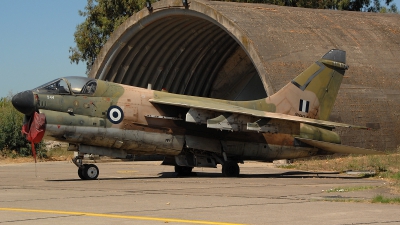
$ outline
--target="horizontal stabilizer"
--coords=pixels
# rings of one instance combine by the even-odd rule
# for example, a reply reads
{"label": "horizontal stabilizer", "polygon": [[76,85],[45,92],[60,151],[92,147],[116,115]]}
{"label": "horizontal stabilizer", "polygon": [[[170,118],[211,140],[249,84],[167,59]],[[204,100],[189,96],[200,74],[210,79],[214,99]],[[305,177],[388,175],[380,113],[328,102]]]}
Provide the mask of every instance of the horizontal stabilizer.
{"label": "horizontal stabilizer", "polygon": [[350,154],[358,154],[379,155],[385,155],[385,153],[380,151],[373,150],[356,147],[337,144],[327,142],[323,142],[309,139],[301,138],[295,138],[298,140],[305,143],[315,147],[323,150],[335,153]]}

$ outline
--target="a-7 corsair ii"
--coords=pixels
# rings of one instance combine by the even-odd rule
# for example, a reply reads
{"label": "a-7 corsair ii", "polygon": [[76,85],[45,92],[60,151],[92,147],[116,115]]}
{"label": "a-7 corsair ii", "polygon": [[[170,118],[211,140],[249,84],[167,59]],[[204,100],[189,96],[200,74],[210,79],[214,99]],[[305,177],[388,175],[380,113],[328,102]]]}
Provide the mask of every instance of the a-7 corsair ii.
{"label": "a-7 corsair ii", "polygon": [[256,160],[269,161],[277,159],[292,159],[311,156],[337,153],[382,154],[377,151],[342,145],[339,135],[331,130],[337,127],[350,127],[358,129],[368,128],[327,121],[331,112],[345,72],[348,67],[345,63],[345,52],[340,50],[331,50],[276,93],[263,99],[248,101],[231,101],[182,95],[130,86],[82,77],[67,77],[57,79],[34,89],[16,94],[12,100],[14,107],[25,115],[25,123],[23,130],[31,142],[37,142],[44,138],[69,143],[69,150],[79,152],[78,156],[73,161],[78,167],[78,174],[81,179],[96,179],[99,174],[98,167],[92,164],[82,164],[83,154],[92,154],[122,158],[128,155],[165,155],[163,165],[174,165],[177,173],[182,175],[189,174],[193,167],[215,167],[221,163],[223,175],[229,177],[239,176],[239,164],[246,160]]}

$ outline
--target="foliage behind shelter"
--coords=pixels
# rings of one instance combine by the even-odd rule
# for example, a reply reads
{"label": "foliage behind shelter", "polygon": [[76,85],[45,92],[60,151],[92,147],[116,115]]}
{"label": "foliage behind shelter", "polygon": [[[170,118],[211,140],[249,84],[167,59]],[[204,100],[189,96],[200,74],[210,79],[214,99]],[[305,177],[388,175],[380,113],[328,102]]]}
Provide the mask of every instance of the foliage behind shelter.
{"label": "foliage behind shelter", "polygon": [[[0,98],[0,155],[8,157],[25,156],[31,155],[31,145],[21,133],[21,128],[23,123],[23,119],[24,115],[16,110],[13,106],[11,102],[11,97],[7,97],[3,98]],[[37,144],[38,156],[44,156],[43,143]]]}

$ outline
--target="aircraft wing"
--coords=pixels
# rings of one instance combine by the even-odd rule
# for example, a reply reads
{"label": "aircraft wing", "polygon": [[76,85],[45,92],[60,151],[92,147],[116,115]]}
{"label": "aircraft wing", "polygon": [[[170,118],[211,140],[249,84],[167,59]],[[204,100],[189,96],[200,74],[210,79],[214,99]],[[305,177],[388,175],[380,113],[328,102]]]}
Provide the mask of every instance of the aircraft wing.
{"label": "aircraft wing", "polygon": [[268,112],[252,109],[242,107],[226,103],[222,101],[215,100],[209,99],[204,98],[204,101],[201,101],[188,98],[164,97],[160,98],[155,98],[148,100],[152,103],[170,105],[179,106],[187,108],[190,108],[206,110],[222,113],[230,113],[242,115],[246,115],[259,118],[276,119],[289,121],[303,123],[313,125],[321,126],[329,128],[342,127],[360,129],[371,129],[366,127],[328,121],[319,120],[308,118],[293,116],[285,114]]}
{"label": "aircraft wing", "polygon": [[320,149],[331,152],[335,153],[352,154],[358,154],[379,155],[385,155],[385,153],[384,152],[367,149],[357,147],[349,146],[344,145],[318,141],[310,139],[300,138],[295,138],[300,141]]}

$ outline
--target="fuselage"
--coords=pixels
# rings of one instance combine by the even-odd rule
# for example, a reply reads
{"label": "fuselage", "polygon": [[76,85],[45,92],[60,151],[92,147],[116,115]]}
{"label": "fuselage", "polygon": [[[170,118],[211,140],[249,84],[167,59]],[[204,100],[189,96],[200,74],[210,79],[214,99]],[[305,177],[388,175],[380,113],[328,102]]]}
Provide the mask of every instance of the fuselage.
{"label": "fuselage", "polygon": [[[316,135],[310,129],[320,129],[307,125],[277,120],[270,120],[271,132],[263,133],[241,131],[235,132],[207,128],[204,124],[185,123],[185,116],[189,109],[180,107],[152,104],[149,100],[155,98],[172,96],[176,98],[189,98],[194,101],[211,101],[232,104],[253,109],[276,110],[276,107],[264,100],[238,102],[181,95],[118,84],[104,81],[87,79],[85,86],[79,88],[74,86],[74,78],[63,78],[66,87],[55,90],[44,87],[33,89],[33,93],[37,110],[46,115],[46,125],[45,138],[80,145],[98,146],[121,151],[127,154],[156,154],[173,156],[178,155],[186,148],[195,151],[206,151],[221,155],[221,145],[227,146],[225,151],[227,155],[231,155],[241,160],[266,160],[296,158],[304,157],[317,154],[318,149],[296,142],[295,137],[303,135]],[[91,82],[93,87],[86,87]]]}
{"label": "fuselage", "polygon": [[130,86],[82,77],[69,77],[56,79],[32,90],[16,94],[12,100],[14,107],[25,115],[25,121],[22,130],[32,144],[40,142],[43,137],[69,143],[69,150],[78,152],[73,161],[78,168],[78,174],[81,179],[96,179],[99,173],[98,167],[93,164],[83,164],[82,160],[85,154],[92,154],[123,158],[129,155],[165,155],[162,165],[173,165],[179,175],[189,175],[194,167],[215,167],[221,163],[223,175],[229,177],[238,176],[240,172],[239,163],[245,160],[257,160],[268,161],[278,159],[292,159],[316,155],[337,153],[382,154],[372,150],[340,145],[340,136],[331,130],[337,127],[353,127],[359,129],[369,129],[364,127],[328,121],[345,72],[348,68],[344,51],[335,49],[330,51],[283,87],[278,92],[263,99],[248,101],[234,101],[182,95]]}

